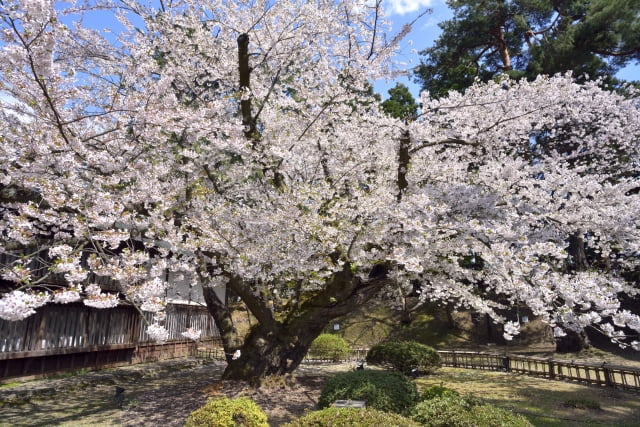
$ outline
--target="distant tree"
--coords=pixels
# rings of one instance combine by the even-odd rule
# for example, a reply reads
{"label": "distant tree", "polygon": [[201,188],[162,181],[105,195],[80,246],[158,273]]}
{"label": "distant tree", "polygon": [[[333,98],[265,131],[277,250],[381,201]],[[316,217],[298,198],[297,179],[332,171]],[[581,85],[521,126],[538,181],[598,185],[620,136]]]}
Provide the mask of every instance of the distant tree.
{"label": "distant tree", "polygon": [[392,117],[404,120],[412,120],[416,118],[418,110],[418,106],[408,87],[401,83],[397,83],[394,87],[388,90],[389,98],[382,102],[381,104],[383,111]]}
{"label": "distant tree", "polygon": [[420,52],[422,59],[414,74],[416,81],[434,97],[440,97],[450,90],[462,90],[471,85],[476,78],[487,81],[502,73],[518,78],[525,77],[531,79],[541,74],[552,75],[559,72],[573,71],[575,76],[604,77],[612,86],[620,83],[612,77],[618,70],[631,62],[640,60],[640,0],[450,0],[446,3],[454,10],[453,18],[439,24],[443,32],[433,46]]}

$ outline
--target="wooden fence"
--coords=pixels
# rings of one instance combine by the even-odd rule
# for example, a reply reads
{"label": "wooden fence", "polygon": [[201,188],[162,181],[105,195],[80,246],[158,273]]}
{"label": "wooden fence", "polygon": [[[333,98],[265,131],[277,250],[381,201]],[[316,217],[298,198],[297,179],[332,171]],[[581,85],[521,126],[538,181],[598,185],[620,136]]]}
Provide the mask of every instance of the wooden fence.
{"label": "wooden fence", "polygon": [[[640,369],[611,365],[604,363],[576,363],[572,361],[567,361],[523,356],[519,355],[464,351],[438,351],[442,359],[443,366],[452,367],[517,373],[555,380],[575,381],[582,383],[619,388],[634,391],[640,391]],[[224,360],[224,351],[220,348],[207,349],[199,348],[196,353],[197,357]],[[342,358],[340,362],[365,360],[368,349],[353,349],[348,357]],[[302,361],[309,363],[337,362],[330,354],[325,357],[312,357],[308,356]]]}
{"label": "wooden fence", "polygon": [[[369,349],[363,348],[356,349],[352,349],[349,355],[345,357],[336,358],[332,352],[327,352],[327,355],[319,354],[308,354],[304,357],[303,362],[310,363],[321,363],[342,362],[346,362],[350,361],[355,362],[364,361],[364,360]],[[201,347],[197,349],[196,357],[206,359],[225,360],[224,350],[220,347],[208,348]]]}
{"label": "wooden fence", "polygon": [[[0,320],[0,379],[21,376],[43,375],[48,373],[85,368],[97,368],[129,363],[136,363],[195,354],[195,344],[180,335],[188,327],[202,330],[202,340],[220,336],[212,319],[205,307],[188,305],[168,305],[165,324],[170,334],[168,344],[160,345],[153,343],[146,333],[146,325],[136,308],[129,306],[120,306],[110,309],[96,309],[80,304],[57,305],[52,304],[39,308],[35,314],[21,321],[13,322]],[[152,313],[145,313],[146,320],[151,320]]]}
{"label": "wooden fence", "polygon": [[592,363],[567,361],[548,358],[541,358],[507,354],[461,351],[439,351],[444,366],[451,367],[510,372],[556,380],[574,381],[582,383],[619,388],[626,390],[640,391],[640,369],[601,363]]}

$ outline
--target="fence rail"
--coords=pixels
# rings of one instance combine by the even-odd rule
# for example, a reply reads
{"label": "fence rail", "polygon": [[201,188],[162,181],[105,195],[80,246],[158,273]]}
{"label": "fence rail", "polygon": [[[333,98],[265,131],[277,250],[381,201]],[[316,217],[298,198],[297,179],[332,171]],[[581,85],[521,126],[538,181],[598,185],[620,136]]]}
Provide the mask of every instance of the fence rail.
{"label": "fence rail", "polygon": [[[350,353],[347,357],[335,357],[334,352],[328,352],[325,354],[308,354],[304,357],[303,362],[308,363],[322,363],[363,361],[366,357],[368,349],[364,348],[359,348],[357,349],[352,349]],[[224,360],[225,358],[225,353],[223,349],[215,347],[217,348],[197,348],[196,357],[205,359]]]}
{"label": "fence rail", "polygon": [[451,367],[510,372],[556,380],[574,381],[593,385],[606,386],[627,390],[640,391],[640,369],[601,363],[578,363],[571,361],[532,357],[518,355],[463,351],[439,351],[444,366]]}

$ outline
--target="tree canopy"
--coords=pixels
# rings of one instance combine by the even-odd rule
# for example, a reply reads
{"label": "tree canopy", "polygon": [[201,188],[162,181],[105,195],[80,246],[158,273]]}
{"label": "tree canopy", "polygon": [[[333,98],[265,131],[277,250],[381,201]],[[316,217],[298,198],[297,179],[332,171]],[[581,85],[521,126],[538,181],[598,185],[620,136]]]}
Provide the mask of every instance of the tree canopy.
{"label": "tree canopy", "polygon": [[524,77],[532,79],[541,74],[550,75],[571,71],[579,78],[606,78],[613,87],[619,83],[613,77],[618,70],[631,62],[640,62],[640,0],[487,0],[483,1],[449,0],[448,4],[454,11],[453,18],[439,24],[443,32],[433,46],[420,51],[422,59],[414,74],[417,83],[434,96],[442,96],[449,90],[461,90],[471,85],[476,77],[485,82],[502,73],[518,78]]}
{"label": "tree canopy", "polygon": [[[398,38],[385,33],[379,2],[236,1],[186,0],[151,8],[138,3],[102,4],[124,24],[117,37],[81,26],[82,8],[38,2],[4,3],[1,12],[0,88],[6,96],[0,98],[0,248],[2,281],[8,288],[0,300],[0,318],[22,320],[43,304],[82,300],[87,305],[107,308],[126,301],[156,315],[148,331],[159,340],[165,339],[163,312],[169,273],[202,288],[206,303],[221,332],[229,363],[224,377],[248,379],[293,371],[325,324],[375,297],[393,298],[420,281],[422,298],[473,308],[504,322],[508,339],[518,332],[518,324],[500,315],[498,309],[515,302],[526,304],[549,325],[573,329],[592,323],[618,342],[638,346],[639,316],[620,307],[620,296],[636,292],[620,276],[638,264],[640,245],[638,178],[640,115],[637,96],[622,97],[601,89],[597,83],[576,84],[570,76],[541,77],[533,81],[494,80],[434,100],[423,94],[421,114],[409,122],[381,112],[368,83],[388,71]],[[583,238],[608,261],[604,268],[585,272],[567,269],[567,240],[573,234]],[[239,335],[228,307],[212,289],[222,285],[238,296],[257,321],[245,337]],[[482,268],[470,268],[468,258],[482,258]],[[110,289],[96,285],[97,278],[109,278]],[[541,147],[534,136],[550,141]]]}
{"label": "tree canopy", "polygon": [[417,116],[418,110],[418,106],[413,96],[410,92],[408,87],[400,83],[396,83],[394,87],[388,90],[389,98],[381,102],[381,106],[383,111],[393,117],[405,120],[414,120]]}

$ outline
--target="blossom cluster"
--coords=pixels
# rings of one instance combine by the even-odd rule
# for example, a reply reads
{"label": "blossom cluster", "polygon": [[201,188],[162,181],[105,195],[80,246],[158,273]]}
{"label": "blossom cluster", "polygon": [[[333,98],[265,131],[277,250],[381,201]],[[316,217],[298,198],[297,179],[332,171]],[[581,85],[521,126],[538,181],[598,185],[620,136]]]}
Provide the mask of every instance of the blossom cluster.
{"label": "blossom cluster", "polygon": [[85,287],[86,296],[83,302],[86,306],[97,308],[112,308],[118,306],[118,298],[115,294],[107,293],[103,292],[99,285],[95,284],[91,284]]}
{"label": "blossom cluster", "polygon": [[16,321],[24,319],[34,314],[35,314],[35,309],[44,305],[50,301],[50,295],[43,293],[25,292],[18,290],[17,290],[4,294],[0,300],[0,318],[11,321]]}
{"label": "blossom cluster", "polygon": [[146,332],[153,341],[160,343],[165,343],[169,337],[169,333],[166,328],[158,323],[153,323],[147,327]]}
{"label": "blossom cluster", "polygon": [[194,341],[197,341],[201,336],[202,331],[198,329],[191,328],[187,328],[181,335],[184,337]]}

